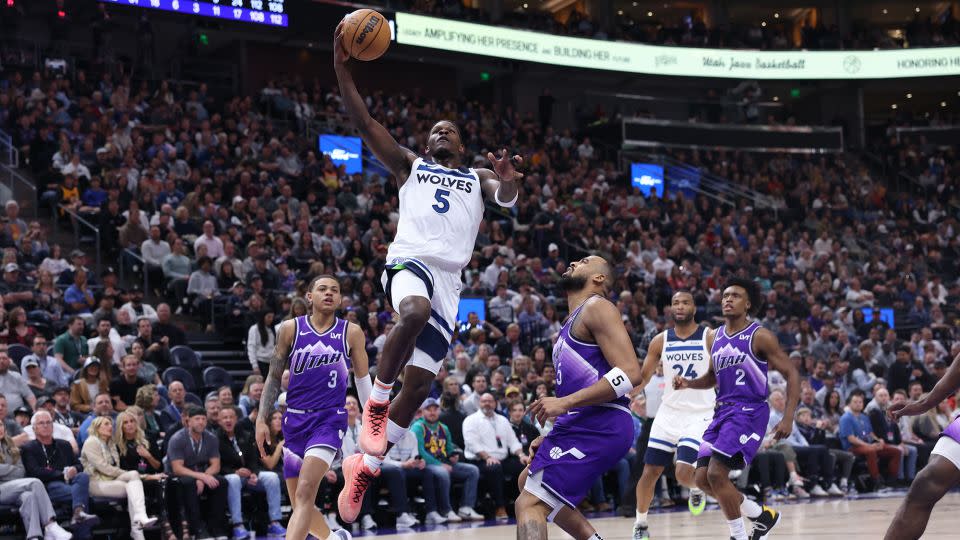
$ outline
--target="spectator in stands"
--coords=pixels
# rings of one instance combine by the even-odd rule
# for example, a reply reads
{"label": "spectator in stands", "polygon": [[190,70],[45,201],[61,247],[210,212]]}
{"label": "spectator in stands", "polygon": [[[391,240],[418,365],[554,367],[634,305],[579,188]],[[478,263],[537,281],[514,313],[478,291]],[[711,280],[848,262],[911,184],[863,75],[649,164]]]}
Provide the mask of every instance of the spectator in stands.
{"label": "spectator in stands", "polygon": [[9,415],[10,411],[7,399],[4,394],[0,393],[0,420],[5,426],[8,434],[18,446],[22,446],[25,442],[29,440],[29,436],[25,434],[21,425],[13,418]]}
{"label": "spectator in stands", "polygon": [[186,391],[182,382],[178,381],[172,381],[167,388],[169,402],[168,406],[161,411],[160,416],[160,421],[163,426],[163,431],[168,433],[172,432],[174,426],[180,425],[182,416],[187,405],[186,398]]}
{"label": "spectator in stands", "polygon": [[528,454],[530,445],[536,438],[540,436],[539,432],[525,417],[526,408],[522,401],[514,401],[509,406],[509,422],[517,438],[521,442],[523,454]]}
{"label": "spectator in stands", "polygon": [[[186,418],[187,427],[176,432],[170,439],[167,454],[167,472],[176,479],[177,485],[170,488],[176,489],[185,510],[190,536],[197,538],[206,538],[211,535],[207,531],[207,525],[215,536],[226,535],[228,531],[226,520],[227,510],[227,484],[225,479],[220,473],[219,439],[207,430],[207,416],[202,408],[193,406],[187,409]],[[201,514],[202,496],[206,495],[206,506]]]}
{"label": "spectator in stands", "polygon": [[148,318],[151,324],[157,321],[158,317],[155,309],[148,304],[143,303],[144,292],[139,286],[134,286],[130,291],[130,300],[119,309],[122,311],[126,311],[131,321],[138,321],[142,317]]}
{"label": "spectator in stands", "polygon": [[248,359],[251,365],[254,374],[261,375],[267,373],[270,361],[273,357],[276,341],[276,333],[274,329],[275,314],[271,311],[263,311],[257,317],[257,323],[251,326],[248,331],[246,343]]}
{"label": "spectator in stands", "polygon": [[233,538],[247,538],[249,534],[245,527],[241,504],[241,491],[249,491],[264,494],[267,499],[269,524],[268,535],[283,535],[287,532],[281,525],[280,479],[277,473],[267,470],[262,470],[259,454],[251,434],[236,429],[240,411],[237,407],[229,406],[221,409],[219,416],[219,426],[218,433],[221,464],[221,474],[225,477],[228,488],[228,505],[233,526]]}
{"label": "spectator in stands", "polygon": [[191,274],[188,281],[186,293],[191,307],[191,312],[203,314],[209,313],[210,309],[210,304],[213,298],[218,295],[217,281],[215,276],[211,272],[212,266],[212,262],[209,256],[204,256],[197,260],[198,269]]}
{"label": "spectator in stands", "polygon": [[224,251],[223,242],[219,237],[215,236],[215,227],[212,221],[208,220],[203,222],[203,234],[197,238],[194,244],[194,251],[198,253],[202,245],[206,248],[206,256],[215,259],[224,256]]}
{"label": "spectator in stands", "polygon": [[874,398],[866,409],[876,439],[890,445],[898,447],[901,453],[901,461],[898,479],[906,483],[910,483],[916,475],[918,453],[916,447],[904,444],[898,423],[887,416],[887,408],[890,403],[890,395],[886,388],[880,387],[874,392]]}
{"label": "spectator in stands", "polygon": [[182,301],[186,294],[186,288],[189,277],[192,270],[192,264],[189,257],[186,256],[185,246],[182,238],[177,237],[173,242],[170,253],[163,258],[161,262],[161,268],[169,290],[173,291],[175,295],[178,315],[181,311]]}
{"label": "spectator in stands", "polygon": [[86,337],[82,335],[84,328],[84,322],[79,316],[71,316],[67,322],[67,330],[56,338],[54,342],[54,353],[63,370],[72,375],[76,369],[80,369],[82,360],[88,353],[88,346]]}
{"label": "spectator in stands", "polygon": [[4,307],[9,311],[18,306],[27,309],[32,308],[34,301],[34,293],[29,285],[22,279],[20,266],[15,262],[8,262],[3,267],[3,278],[0,282],[0,297],[2,297]]}
{"label": "spectator in stands", "polygon": [[37,363],[40,367],[41,372],[44,378],[54,382],[56,386],[65,386],[69,385],[71,378],[63,370],[56,358],[47,354],[48,343],[46,338],[42,335],[37,335],[34,339],[31,345],[31,349],[32,353],[23,358],[21,362],[33,361]]}
{"label": "spectator in stands", "polygon": [[164,432],[157,409],[160,403],[160,395],[155,385],[151,384],[147,384],[137,389],[134,406],[128,408],[133,410],[137,415],[142,428],[145,432],[150,440],[157,440],[163,436]]}
{"label": "spectator in stands", "polygon": [[95,399],[92,411],[84,420],[79,427],[78,440],[82,446],[89,435],[89,427],[96,418],[103,417],[114,418],[116,413],[113,407],[111,397],[108,393],[99,394]]}
{"label": "spectator in stands", "polygon": [[113,327],[111,320],[109,316],[104,316],[99,319],[96,326],[97,336],[90,338],[87,342],[88,350],[93,354],[98,344],[103,341],[107,342],[111,345],[112,353],[110,359],[112,364],[120,365],[125,354],[126,347],[120,335]]}
{"label": "spectator in stands", "polygon": [[521,349],[520,340],[521,331],[519,323],[511,323],[506,328],[505,335],[497,344],[495,348],[495,354],[501,358],[508,361],[526,353]]}
{"label": "spectator in stands", "polygon": [[80,375],[70,386],[70,410],[82,413],[89,413],[93,408],[94,400],[98,395],[105,394],[109,396],[109,385],[100,375],[101,363],[98,358],[91,356],[86,359],[81,370]]}
{"label": "spectator in stands", "polygon": [[113,420],[106,416],[99,416],[90,424],[88,436],[81,450],[81,462],[90,478],[89,487],[91,495],[112,498],[126,498],[131,524],[131,537],[135,540],[144,540],[143,529],[157,523],[157,518],[148,516],[146,512],[144,492],[140,474],[135,471],[127,471],[121,468],[118,449],[113,442]]}
{"label": "spectator in stands", "polygon": [[54,509],[42,482],[35,478],[24,478],[25,468],[21,460],[21,451],[7,433],[4,425],[0,422],[0,504],[18,506],[27,539],[42,538],[49,540],[68,540],[73,536],[57,523]]}
{"label": "spectator in stands", "polygon": [[27,324],[27,314],[23,307],[18,306],[9,312],[8,316],[7,327],[4,332],[0,335],[0,339],[5,340],[8,345],[19,344],[29,347],[37,333],[34,327]]}
{"label": "spectator in stands", "polygon": [[186,345],[186,333],[177,325],[172,323],[172,312],[169,304],[163,303],[159,303],[156,308],[157,316],[157,321],[153,323],[152,335],[160,339],[168,338],[166,343],[169,348]]}
{"label": "spectator in stands", "polygon": [[471,381],[471,386],[465,389],[461,398],[461,403],[460,407],[464,415],[468,416],[477,412],[480,408],[480,398],[488,389],[488,380],[486,374],[482,372],[477,372],[472,377]]}
{"label": "spectator in stands", "polygon": [[480,410],[468,416],[464,422],[463,431],[465,446],[465,458],[479,467],[481,475],[485,480],[497,507],[496,516],[498,520],[507,518],[504,494],[504,482],[515,480],[528,461],[528,456],[522,453],[522,448],[507,419],[495,413],[496,401],[491,393],[483,393],[480,397]]}
{"label": "spectator in stands", "polygon": [[24,444],[21,453],[26,476],[39,479],[45,486],[50,499],[54,503],[71,501],[73,510],[71,524],[75,526],[91,527],[99,522],[99,518],[86,512],[89,502],[89,477],[68,443],[53,438],[53,420],[47,411],[37,411],[31,421],[37,439]]}
{"label": "spectator in stands", "polygon": [[36,406],[36,398],[26,381],[15,369],[11,369],[12,365],[12,360],[8,354],[8,346],[4,343],[0,343],[0,394],[5,396],[11,409],[15,409],[27,404],[33,410]]}
{"label": "spectator in stands", "polygon": [[857,456],[863,456],[867,459],[867,463],[870,475],[874,482],[874,489],[881,489],[886,485],[880,474],[879,461],[882,458],[887,460],[887,476],[889,480],[895,480],[899,472],[901,453],[898,447],[887,444],[875,437],[867,415],[863,414],[864,406],[864,393],[859,390],[853,390],[847,400],[848,411],[841,417],[839,434],[843,448]]}
{"label": "spectator in stands", "polygon": [[206,428],[210,433],[215,433],[219,427],[219,414],[222,408],[218,394],[215,392],[210,392],[204,401],[204,407],[207,417]]}
{"label": "spectator in stands", "polygon": [[264,380],[262,375],[252,374],[247,376],[243,387],[240,394],[238,405],[243,412],[244,417],[258,410],[259,403],[263,388]]}
{"label": "spectator in stands", "polygon": [[116,421],[117,425],[113,435],[113,443],[117,447],[119,456],[119,467],[127,471],[137,471],[141,473],[141,477],[144,482],[153,482],[166,478],[166,474],[161,472],[163,468],[160,450],[155,441],[149,440],[140,425],[136,415],[128,410],[118,414]]}
{"label": "spectator in stands", "polygon": [[113,401],[114,408],[118,413],[135,404],[138,389],[147,384],[149,382],[137,376],[141,364],[135,355],[127,355],[122,358],[121,371],[111,382],[109,386],[109,391]]}
{"label": "spectator in stands", "polygon": [[[463,451],[454,444],[449,427],[440,421],[440,408],[436,399],[428,398],[421,407],[423,417],[412,424],[411,431],[416,438],[420,457],[426,465],[423,486],[427,515],[427,524],[436,523],[443,523],[453,518],[473,520],[483,518],[474,509],[477,498],[477,487],[479,479],[479,470],[475,465],[459,461],[463,458]],[[464,482],[464,490],[459,511],[454,513],[450,501],[451,479]]]}
{"label": "spectator in stands", "polygon": [[24,359],[21,368],[27,375],[26,382],[34,396],[38,399],[42,397],[50,397],[57,386],[55,382],[44,378],[38,361],[34,359]]}
{"label": "spectator in stands", "polygon": [[161,238],[161,230],[159,226],[153,224],[149,231],[149,238],[143,241],[139,246],[140,252],[146,266],[145,270],[148,274],[148,281],[155,290],[159,290],[159,287],[162,282],[163,272],[162,266],[164,258],[171,253],[171,248],[168,242]]}

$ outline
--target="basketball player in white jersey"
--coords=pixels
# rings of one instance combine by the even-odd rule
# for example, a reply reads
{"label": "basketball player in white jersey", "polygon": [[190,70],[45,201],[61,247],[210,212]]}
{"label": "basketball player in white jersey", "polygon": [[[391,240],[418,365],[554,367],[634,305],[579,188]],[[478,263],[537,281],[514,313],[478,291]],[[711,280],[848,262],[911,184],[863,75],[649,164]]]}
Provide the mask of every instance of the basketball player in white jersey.
{"label": "basketball player in white jersey", "polygon": [[[694,515],[701,514],[706,504],[705,495],[695,484],[695,467],[702,436],[712,419],[716,401],[714,390],[675,390],[672,384],[666,384],[663,391],[662,401],[651,428],[648,446],[644,459],[644,469],[636,488],[637,511],[633,540],[644,540],[649,538],[647,514],[654,495],[654,488],[665,467],[676,459],[675,473],[677,481],[691,490],[687,506]],[[672,316],[675,326],[657,335],[650,344],[642,370],[642,380],[639,386],[643,388],[661,365],[664,375],[671,378],[675,375],[694,380],[709,370],[713,333],[709,328],[697,324],[695,320],[696,308],[692,294],[686,291],[678,291],[673,295],[671,305]]]}
{"label": "basketball player in white jersey", "polygon": [[[371,117],[355,84],[349,68],[349,54],[343,44],[342,23],[335,29],[334,64],[344,107],[369,148],[395,177],[399,185],[399,223],[394,241],[389,247],[382,282],[389,302],[400,317],[385,343],[370,397],[364,405],[361,433],[357,442],[362,452],[343,461],[345,486],[338,499],[339,514],[347,522],[353,522],[359,513],[363,496],[371,480],[377,476],[388,447],[402,438],[427,394],[451,343],[462,283],[460,274],[471,258],[480,223],[483,218],[485,197],[506,208],[514,206],[518,197],[518,180],[523,176],[514,169],[522,161],[519,156],[510,157],[504,148],[499,158],[488,152],[493,169],[471,169],[462,164],[464,149],[458,127],[451,121],[439,121],[430,130],[422,156],[399,145],[387,129]],[[402,389],[391,405],[389,395],[402,368],[404,372]],[[358,386],[371,384],[368,380],[358,382]]]}

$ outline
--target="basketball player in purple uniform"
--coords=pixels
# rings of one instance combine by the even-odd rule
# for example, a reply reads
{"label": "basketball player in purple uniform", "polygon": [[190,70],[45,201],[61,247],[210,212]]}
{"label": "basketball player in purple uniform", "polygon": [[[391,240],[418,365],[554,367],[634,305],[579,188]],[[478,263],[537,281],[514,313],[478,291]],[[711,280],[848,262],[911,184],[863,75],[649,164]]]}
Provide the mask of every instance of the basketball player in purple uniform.
{"label": "basketball player in purple uniform", "polygon": [[[285,448],[303,461],[285,455],[284,474],[293,508],[285,538],[303,540],[308,532],[321,540],[347,540],[351,537],[345,529],[331,532],[322,514],[315,505],[318,487],[336,456],[347,428],[347,415],[344,409],[350,365],[356,378],[368,377],[368,363],[363,332],[359,326],[336,317],[335,313],[342,301],[339,281],[333,276],[321,275],[312,280],[305,296],[312,308],[310,314],[283,322],[278,333],[275,352],[263,390],[256,425],[256,439],[261,455],[265,457],[264,445],[270,432],[266,422],[280,392],[282,372],[289,366],[290,372],[283,425]],[[361,400],[369,396],[361,395]]]}
{"label": "basketball player in purple uniform", "polygon": [[773,436],[778,440],[788,437],[792,430],[794,413],[799,401],[799,375],[773,334],[750,317],[761,308],[762,298],[755,283],[748,279],[732,278],[722,292],[721,307],[725,322],[716,331],[712,347],[710,368],[705,376],[693,380],[675,376],[673,383],[675,389],[695,389],[718,388],[714,418],[703,435],[697,461],[696,482],[700,488],[717,499],[728,522],[731,540],[748,540],[741,513],[754,522],[750,540],[764,540],[780,518],[779,512],[766,506],[762,508],[739,492],[729,478],[730,469],[741,469],[753,460],[766,433],[769,415],[767,374],[768,366],[783,374],[787,381],[787,402],[783,419],[775,426]]}
{"label": "basketball player in purple uniform", "polygon": [[543,424],[547,418],[557,418],[550,434],[536,441],[537,448],[531,463],[519,480],[524,489],[515,504],[518,527],[517,539],[534,540],[547,539],[547,521],[552,520],[576,540],[599,540],[600,536],[576,508],[596,479],[627,454],[633,443],[633,427],[627,395],[641,376],[639,362],[616,306],[605,298],[614,279],[612,266],[600,256],[589,256],[570,265],[560,284],[566,291],[571,313],[561,330],[552,358],[556,372],[557,396],[540,398],[530,406],[530,413]]}
{"label": "basketball player in purple uniform", "polygon": [[[915,478],[906,497],[898,510],[885,535],[885,540],[915,540],[923,535],[933,507],[948,491],[960,484],[960,416],[943,430],[940,438],[932,451],[929,462]],[[892,418],[898,419],[904,416],[914,416],[922,414],[939,404],[960,389],[960,354],[953,361],[945,375],[927,395],[916,402],[891,405],[888,411]]]}

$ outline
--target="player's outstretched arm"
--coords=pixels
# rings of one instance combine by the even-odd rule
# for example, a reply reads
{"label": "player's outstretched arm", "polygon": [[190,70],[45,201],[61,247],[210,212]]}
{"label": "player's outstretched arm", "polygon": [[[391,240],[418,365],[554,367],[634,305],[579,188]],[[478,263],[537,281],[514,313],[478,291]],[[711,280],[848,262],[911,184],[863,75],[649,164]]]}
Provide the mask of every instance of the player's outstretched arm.
{"label": "player's outstretched arm", "polygon": [[411,165],[417,156],[409,150],[399,145],[386,128],[371,117],[362,98],[357,89],[351,73],[346,63],[350,56],[343,42],[343,21],[335,29],[334,48],[334,65],[344,106],[351,119],[360,132],[361,136],[373,153],[397,179],[398,183],[403,183],[409,174]]}
{"label": "player's outstretched arm", "polygon": [[780,440],[789,436],[793,429],[794,414],[799,403],[800,391],[800,377],[798,371],[780,345],[776,336],[767,329],[761,328],[755,333],[753,344],[755,351],[766,360],[769,366],[784,375],[787,382],[786,401],[785,413],[782,420],[775,426],[773,435],[776,440]]}
{"label": "player's outstretched arm", "polygon": [[499,158],[492,152],[488,152],[487,157],[491,162],[493,169],[481,169],[477,171],[480,177],[482,189],[486,197],[503,207],[509,208],[515,206],[519,193],[519,182],[524,175],[516,171],[516,167],[522,163],[522,157],[518,155],[510,156],[506,149],[501,149]]}
{"label": "player's outstretched arm", "polygon": [[645,388],[656,371],[662,353],[664,338],[664,334],[661,332],[654,337],[649,346],[641,370],[641,379],[636,383],[635,387],[641,389]]}
{"label": "player's outstretched arm", "polygon": [[357,324],[350,322],[347,328],[347,338],[350,349],[350,358],[359,400],[362,405],[366,405],[368,399],[372,391],[372,382],[369,373],[369,362],[366,347],[365,337],[362,329]]}
{"label": "player's outstretched arm", "polygon": [[531,406],[530,411],[542,424],[549,418],[558,416],[574,408],[605,403],[628,393],[641,381],[642,373],[641,367],[632,344],[622,321],[620,313],[614,305],[607,301],[592,301],[582,309],[580,317],[581,322],[601,349],[605,358],[612,364],[612,368],[601,380],[586,388],[562,398],[545,397],[539,399]]}
{"label": "player's outstretched arm", "polygon": [[915,416],[923,413],[936,406],[960,388],[960,355],[956,355],[944,376],[926,396],[915,402],[907,404],[903,403],[889,406],[887,412],[895,420],[905,416]]}
{"label": "player's outstretched arm", "polygon": [[281,391],[281,382],[283,371],[287,368],[289,354],[295,337],[295,320],[291,319],[283,322],[280,327],[276,340],[275,351],[270,363],[269,370],[266,375],[258,412],[255,432],[256,442],[262,458],[267,459],[264,447],[266,441],[269,437],[268,421],[274,405]]}

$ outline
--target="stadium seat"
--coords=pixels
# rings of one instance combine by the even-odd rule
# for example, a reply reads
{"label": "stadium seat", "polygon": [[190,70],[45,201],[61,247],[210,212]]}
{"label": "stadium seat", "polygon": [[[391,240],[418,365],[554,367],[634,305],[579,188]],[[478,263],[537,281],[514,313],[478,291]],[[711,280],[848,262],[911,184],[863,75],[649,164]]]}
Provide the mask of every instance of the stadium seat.
{"label": "stadium seat", "polygon": [[7,353],[15,365],[20,366],[22,359],[26,356],[31,354],[31,350],[27,346],[17,343],[8,346]]}
{"label": "stadium seat", "polygon": [[177,366],[173,366],[166,369],[161,376],[163,383],[168,386],[173,381],[180,381],[188,392],[195,392],[197,389],[196,382],[192,374],[187,370]]}
{"label": "stadium seat", "polygon": [[223,368],[216,366],[207,367],[203,372],[203,384],[205,392],[215,390],[223,386],[232,386],[233,380],[232,376]]}
{"label": "stadium seat", "polygon": [[200,367],[200,359],[198,354],[187,346],[180,345],[173,347],[170,351],[171,365],[183,368],[187,370],[198,370]]}
{"label": "stadium seat", "polygon": [[185,402],[196,405],[201,407],[204,405],[203,401],[200,397],[193,393],[187,392],[185,395]]}

